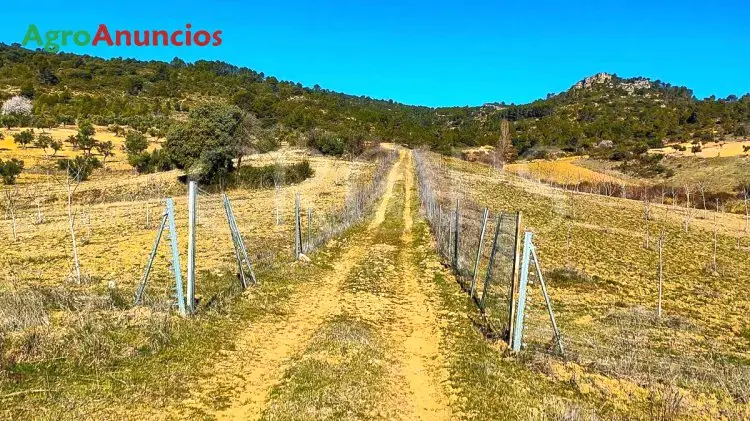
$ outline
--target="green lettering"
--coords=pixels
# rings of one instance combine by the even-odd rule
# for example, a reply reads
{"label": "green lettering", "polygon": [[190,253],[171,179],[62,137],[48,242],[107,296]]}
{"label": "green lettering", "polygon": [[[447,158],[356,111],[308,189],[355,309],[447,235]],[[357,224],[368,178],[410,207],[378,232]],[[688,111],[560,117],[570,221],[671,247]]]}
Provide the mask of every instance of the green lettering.
{"label": "green lettering", "polygon": [[63,46],[67,46],[67,42],[68,36],[70,36],[72,37],[74,33],[73,31],[62,31],[62,44]]}
{"label": "green lettering", "polygon": [[46,38],[45,49],[50,52],[56,52],[60,50],[60,45],[56,42],[61,31],[48,31],[46,34]]}
{"label": "green lettering", "polygon": [[36,25],[30,24],[26,34],[22,42],[22,46],[26,46],[29,41],[35,41],[40,47],[43,43],[42,38]]}
{"label": "green lettering", "polygon": [[88,45],[91,41],[91,35],[89,32],[85,31],[79,31],[74,34],[74,41],[76,45],[80,46],[84,46]]}

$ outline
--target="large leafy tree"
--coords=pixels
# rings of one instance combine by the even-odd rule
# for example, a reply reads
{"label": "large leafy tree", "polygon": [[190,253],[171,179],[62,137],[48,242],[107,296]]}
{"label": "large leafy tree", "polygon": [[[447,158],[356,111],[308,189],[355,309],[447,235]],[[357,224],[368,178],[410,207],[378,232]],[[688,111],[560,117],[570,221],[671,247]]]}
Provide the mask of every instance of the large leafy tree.
{"label": "large leafy tree", "polygon": [[87,156],[91,155],[91,150],[97,146],[97,141],[94,137],[95,130],[93,126],[90,121],[82,121],[79,125],[78,133],[76,136],[76,143],[79,148],[85,152]]}
{"label": "large leafy tree", "polygon": [[221,183],[234,169],[234,159],[238,158],[247,139],[247,133],[243,125],[244,113],[236,106],[214,103],[208,103],[200,106],[192,110],[186,122],[173,125],[167,135],[164,147],[177,167],[186,169],[189,176],[213,183]]}

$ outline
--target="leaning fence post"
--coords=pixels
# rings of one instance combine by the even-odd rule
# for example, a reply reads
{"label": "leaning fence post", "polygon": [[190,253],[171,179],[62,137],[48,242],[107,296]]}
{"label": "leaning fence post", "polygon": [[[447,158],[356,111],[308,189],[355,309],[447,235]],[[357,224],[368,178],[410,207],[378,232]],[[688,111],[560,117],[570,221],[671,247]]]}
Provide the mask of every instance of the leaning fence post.
{"label": "leaning fence post", "polygon": [[511,346],[513,351],[517,352],[520,351],[522,341],[524,317],[528,280],[528,275],[530,259],[530,255],[532,248],[532,232],[526,231],[524,238],[523,253],[519,288],[518,295],[518,303],[516,309],[516,315],[513,340]]}
{"label": "leaning fence post", "polygon": [[310,206],[307,209],[307,250],[308,254],[312,249],[311,234],[311,215],[312,211]]}
{"label": "leaning fence post", "polygon": [[[245,261],[249,271],[252,282],[254,285],[257,284],[257,280],[255,276],[253,268],[247,253],[246,247],[243,239],[238,227],[231,203],[227,198],[230,215],[231,213],[231,223],[233,227],[241,253]],[[246,287],[246,283],[242,284]],[[244,278],[244,272],[243,274],[243,280]]]}
{"label": "leaning fence post", "polygon": [[172,252],[172,261],[175,279],[176,296],[178,308],[181,315],[185,315],[186,313],[183,287],[180,262],[179,249],[177,241],[177,236],[175,220],[174,203],[172,198],[167,198],[166,201],[170,234],[170,240]]}
{"label": "leaning fence post", "polygon": [[453,258],[453,264],[455,273],[459,275],[459,256],[460,234],[460,203],[458,197],[456,200],[455,223],[455,230]]}
{"label": "leaning fence post", "polygon": [[232,212],[230,206],[229,200],[227,195],[223,193],[223,198],[226,216],[232,240],[235,253],[235,257],[237,262],[238,268],[238,275],[242,289],[244,290],[247,285],[242,264],[242,258],[240,253],[239,246],[236,236],[235,228],[232,222]]}
{"label": "leaning fence post", "polygon": [[493,268],[498,245],[498,242],[502,226],[503,212],[500,212],[497,218],[496,228],[492,246],[484,284],[482,296],[478,304],[481,311],[483,314],[485,311],[485,305],[489,292],[489,287],[491,283],[492,273]]}
{"label": "leaning fence post", "polygon": [[556,341],[561,354],[564,355],[564,349],[562,340],[556,321],[552,308],[551,301],[542,274],[540,265],[535,248],[532,243],[531,251],[537,276],[540,282],[543,294],[550,318]]}
{"label": "leaning fence post", "polygon": [[510,346],[513,337],[514,327],[515,305],[514,298],[516,291],[516,286],[518,279],[518,270],[520,255],[520,251],[519,246],[520,246],[521,212],[517,210],[516,217],[516,221],[514,243],[513,248],[514,258],[512,263],[508,302],[509,302],[508,332],[508,342]]}
{"label": "leaning fence post", "polygon": [[471,282],[470,291],[470,296],[474,298],[475,292],[476,282],[478,274],[479,263],[480,261],[483,244],[488,216],[489,213],[487,208],[484,208],[483,212],[482,223],[480,233],[479,243],[477,249],[473,272],[473,277]]}
{"label": "leaning fence post", "polygon": [[191,313],[195,312],[195,274],[196,222],[197,190],[197,183],[194,181],[190,181],[188,187],[188,210],[189,214],[188,221],[188,235],[187,278],[187,311]]}
{"label": "leaning fence post", "polygon": [[161,240],[161,238],[167,222],[167,214],[166,211],[163,215],[161,224],[159,229],[150,255],[140,284],[136,294],[135,305],[139,305],[141,303],[143,294],[145,290],[146,284]]}

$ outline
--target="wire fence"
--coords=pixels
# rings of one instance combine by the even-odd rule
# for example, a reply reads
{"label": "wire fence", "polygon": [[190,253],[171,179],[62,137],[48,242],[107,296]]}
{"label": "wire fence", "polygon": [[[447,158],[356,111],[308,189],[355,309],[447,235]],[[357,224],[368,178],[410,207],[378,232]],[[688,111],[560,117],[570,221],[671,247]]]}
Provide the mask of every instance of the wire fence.
{"label": "wire fence", "polygon": [[[123,198],[108,192],[96,200],[73,195],[70,215],[64,192],[56,190],[53,195],[34,202],[29,189],[20,189],[19,207],[0,214],[0,240],[12,245],[0,258],[0,271],[13,288],[61,288],[71,284],[69,274],[73,267],[71,225],[75,234],[83,276],[77,289],[82,290],[102,283],[136,294],[165,212],[166,199],[153,196],[164,193],[174,194],[174,215],[177,246],[184,263],[188,242],[188,203],[184,185],[179,189],[161,178],[154,182],[124,183],[128,189],[148,188],[148,193],[136,194],[129,190]],[[313,187],[278,186],[272,189],[247,190],[237,189],[229,192],[235,227],[246,246],[249,262],[262,273],[289,263],[294,256],[294,226],[291,202],[294,194],[299,190],[302,201],[301,227],[305,253],[309,253],[364,218],[384,189],[386,175],[399,152],[383,149],[341,167],[350,171],[349,179],[332,179],[329,172]],[[228,220],[222,194],[199,188],[196,203],[196,228],[195,271],[201,275],[197,287],[199,295],[217,293],[216,288],[208,286],[202,279],[215,278],[221,273],[236,266],[235,236]],[[161,309],[174,291],[174,262],[169,231],[166,230],[156,251],[143,303]],[[351,168],[366,168],[362,175]],[[336,190],[326,191],[329,181]],[[132,193],[139,199],[129,200]]]}
{"label": "wire fence", "polygon": [[[552,306],[561,309],[563,315],[578,314],[575,320],[563,317],[561,321],[561,338],[566,352],[562,355],[544,298],[538,273],[533,269],[528,271],[528,283],[523,314],[522,358],[551,374],[555,374],[549,364],[550,360],[571,361],[600,373],[631,380],[638,384],[648,386],[656,383],[725,394],[740,403],[750,403],[750,368],[743,357],[732,357],[733,353],[712,348],[712,337],[699,338],[694,325],[680,317],[658,319],[654,311],[641,308],[613,308],[603,317],[580,318],[581,309],[567,309],[564,302],[555,302],[554,283],[557,278],[552,278]],[[485,320],[490,338],[509,339],[509,320],[513,319],[511,299],[518,300],[517,292],[512,291],[514,270],[521,277],[519,263],[514,260],[521,248],[518,243],[520,213],[488,212],[484,236],[481,229],[485,218],[484,209],[466,197],[465,190],[454,185],[461,175],[447,168],[444,160],[429,152],[415,151],[422,209],[429,222],[436,241],[436,248],[443,261],[453,269],[461,287],[471,294]],[[492,252],[495,232],[498,236],[497,251]],[[540,268],[546,279],[552,272]]]}
{"label": "wire fence", "polygon": [[484,317],[488,335],[508,338],[512,317],[512,299],[517,263],[518,239],[521,213],[504,211],[492,212],[479,206],[465,196],[438,188],[438,182],[442,187],[440,169],[421,151],[415,151],[415,163],[417,170],[420,202],[435,238],[437,251],[442,258],[453,270],[461,287],[469,294]]}
{"label": "wire fence", "polygon": [[386,185],[387,174],[400,154],[397,149],[388,151],[382,150],[382,153],[375,157],[375,169],[372,177],[357,182],[350,188],[342,205],[323,215],[319,215],[311,208],[306,219],[302,214],[304,210],[297,208],[299,214],[301,235],[303,242],[302,248],[306,253],[314,250],[362,220],[369,213],[377,199],[382,195]]}

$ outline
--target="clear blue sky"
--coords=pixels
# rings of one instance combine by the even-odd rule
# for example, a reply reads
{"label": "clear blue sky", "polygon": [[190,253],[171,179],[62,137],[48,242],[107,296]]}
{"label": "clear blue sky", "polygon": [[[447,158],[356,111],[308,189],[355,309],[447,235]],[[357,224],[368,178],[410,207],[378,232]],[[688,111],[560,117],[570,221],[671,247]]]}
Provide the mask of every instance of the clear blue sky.
{"label": "clear blue sky", "polygon": [[0,28],[0,42],[20,42],[32,22],[42,31],[61,29],[95,31],[99,23],[106,23],[110,29],[182,29],[189,21],[194,29],[223,30],[223,44],[218,47],[67,47],[67,51],[106,57],[118,56],[169,61],[176,55],[187,61],[215,59],[255,69],[282,79],[349,93],[429,106],[474,105],[497,101],[524,103],[565,89],[583,77],[603,70],[627,77],[644,76],[690,87],[699,98],[714,94],[720,97],[750,92],[750,5],[747,0],[725,1],[647,1],[557,2],[489,1],[485,2],[441,1],[263,1],[217,0],[172,2],[163,0],[131,1],[121,7],[109,2],[76,1],[73,8],[67,2],[42,0],[33,2],[6,1],[0,8],[6,18]]}

